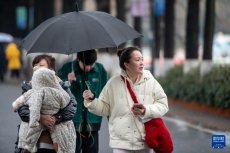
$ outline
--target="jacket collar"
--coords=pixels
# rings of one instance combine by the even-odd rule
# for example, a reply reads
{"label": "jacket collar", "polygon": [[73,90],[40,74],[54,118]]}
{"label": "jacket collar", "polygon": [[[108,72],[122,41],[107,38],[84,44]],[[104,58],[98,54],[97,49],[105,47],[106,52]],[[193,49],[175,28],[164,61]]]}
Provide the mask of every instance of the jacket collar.
{"label": "jacket collar", "polygon": [[[75,72],[79,73],[84,70],[81,70],[81,69],[77,60],[75,59],[73,62],[73,68]],[[95,62],[95,64],[93,68],[94,69],[92,69],[88,72],[95,72],[99,73],[99,70],[97,64],[96,63],[98,62]]]}
{"label": "jacket collar", "polygon": [[[148,70],[143,70],[143,72],[140,79],[138,83],[136,83],[137,85],[142,83],[145,82],[145,78],[146,80],[146,81],[152,78],[153,78],[153,77],[150,71]],[[125,71],[121,69],[120,74],[121,75],[125,78],[130,82],[132,81],[128,78],[126,71]]]}
{"label": "jacket collar", "polygon": [[68,81],[63,81],[59,82],[59,83],[64,90],[65,88],[65,90],[71,86],[71,83]]}

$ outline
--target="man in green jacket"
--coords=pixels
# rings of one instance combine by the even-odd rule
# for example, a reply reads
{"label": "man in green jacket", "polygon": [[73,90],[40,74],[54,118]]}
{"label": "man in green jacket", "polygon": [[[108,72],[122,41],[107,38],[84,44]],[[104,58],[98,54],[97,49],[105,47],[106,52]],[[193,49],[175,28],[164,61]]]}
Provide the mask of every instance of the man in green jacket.
{"label": "man in green jacket", "polygon": [[91,91],[96,93],[96,97],[97,99],[108,80],[107,73],[102,64],[96,62],[97,58],[97,54],[95,50],[90,50],[88,51],[84,51],[84,56],[82,51],[77,54],[77,59],[73,61],[73,73],[72,70],[72,62],[66,63],[58,70],[58,74],[60,78],[64,81],[70,81],[71,83],[70,89],[75,98],[78,103],[77,107],[77,111],[73,120],[75,128],[77,134],[76,147],[76,153],[84,152],[91,153],[98,153],[98,143],[99,139],[98,136],[98,132],[100,128],[102,120],[102,117],[93,114],[89,112],[87,108],[84,106],[83,101],[84,99],[82,95],[86,88],[85,77],[84,66],[83,62],[85,58],[85,69],[88,80],[88,84]]}

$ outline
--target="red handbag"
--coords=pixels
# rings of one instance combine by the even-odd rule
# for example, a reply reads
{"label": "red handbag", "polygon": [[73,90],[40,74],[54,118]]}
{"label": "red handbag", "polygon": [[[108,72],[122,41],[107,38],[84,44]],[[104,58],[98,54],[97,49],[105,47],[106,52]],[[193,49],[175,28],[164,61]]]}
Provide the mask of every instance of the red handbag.
{"label": "red handbag", "polygon": [[[172,153],[173,149],[173,143],[169,132],[162,119],[160,118],[154,118],[144,123],[145,128],[145,132],[146,136],[145,135],[146,143],[149,148],[153,149],[155,152],[156,153]],[[137,99],[128,81],[126,81],[127,87],[132,98],[134,102],[134,103],[138,103]],[[124,78],[125,77],[121,76],[122,80],[125,82]]]}

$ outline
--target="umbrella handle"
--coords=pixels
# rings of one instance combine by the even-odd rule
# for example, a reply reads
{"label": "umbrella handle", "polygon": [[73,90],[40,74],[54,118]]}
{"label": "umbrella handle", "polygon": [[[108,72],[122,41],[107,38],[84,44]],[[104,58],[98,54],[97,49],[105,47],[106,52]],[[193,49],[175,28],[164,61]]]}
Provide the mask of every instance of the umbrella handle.
{"label": "umbrella handle", "polygon": [[89,98],[89,100],[94,100],[96,96],[96,92],[95,91],[93,92],[94,96],[93,98]]}

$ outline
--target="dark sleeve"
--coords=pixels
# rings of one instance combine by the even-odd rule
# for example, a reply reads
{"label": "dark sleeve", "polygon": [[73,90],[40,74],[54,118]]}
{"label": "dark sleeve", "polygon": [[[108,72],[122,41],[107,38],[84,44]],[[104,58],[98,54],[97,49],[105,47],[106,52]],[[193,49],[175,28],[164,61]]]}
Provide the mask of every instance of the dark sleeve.
{"label": "dark sleeve", "polygon": [[32,87],[30,83],[25,81],[24,81],[21,83],[22,93],[23,94],[29,90],[33,88]]}
{"label": "dark sleeve", "polygon": [[70,87],[64,87],[62,86],[64,90],[68,93],[70,97],[70,101],[68,105],[64,108],[60,110],[57,114],[53,115],[58,119],[58,123],[66,121],[71,120],[74,118],[77,108],[77,103],[74,96],[71,92],[69,88]]}
{"label": "dark sleeve", "polygon": [[[27,122],[28,124],[29,120],[30,112],[29,107],[24,105],[25,106],[23,106],[18,109],[19,118],[20,117],[23,122]],[[32,88],[31,87],[31,86],[27,84],[29,83],[24,81],[21,83],[22,90],[22,94],[23,94]]]}
{"label": "dark sleeve", "polygon": [[23,106],[18,109],[18,113],[20,117],[23,122],[27,122],[28,124],[29,120],[30,112],[29,107],[24,105],[25,106]]}

